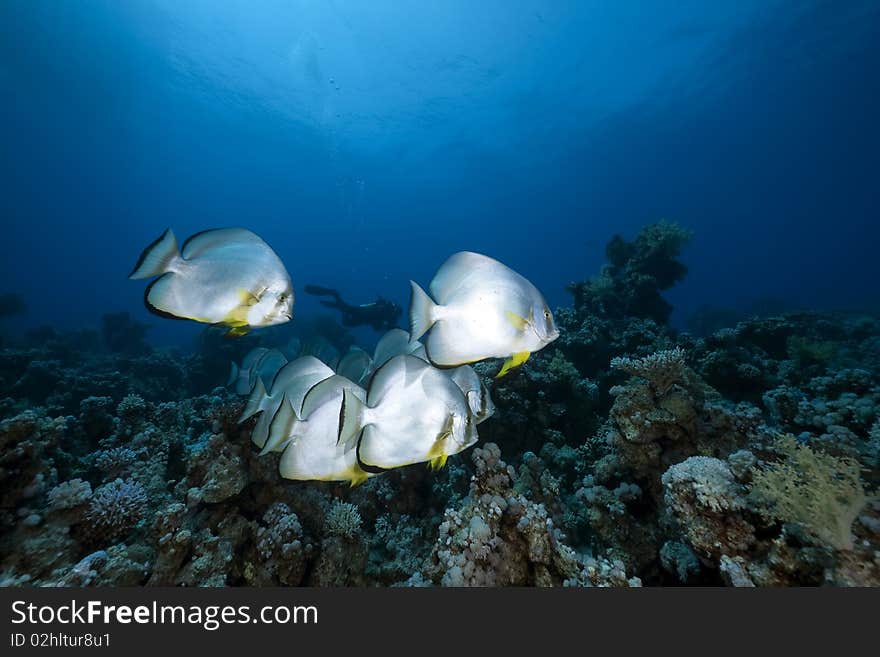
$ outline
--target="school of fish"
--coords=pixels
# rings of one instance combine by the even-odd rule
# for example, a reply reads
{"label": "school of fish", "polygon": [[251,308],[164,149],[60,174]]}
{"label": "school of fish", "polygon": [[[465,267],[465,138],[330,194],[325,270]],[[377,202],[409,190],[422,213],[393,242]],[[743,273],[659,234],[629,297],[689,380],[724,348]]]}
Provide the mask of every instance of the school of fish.
{"label": "school of fish", "polygon": [[[280,475],[291,480],[349,481],[352,486],[394,468],[422,462],[437,470],[451,457],[478,442],[477,426],[496,411],[487,384],[469,364],[491,358],[505,358],[497,379],[560,336],[551,312],[539,290],[525,278],[491,257],[471,252],[458,252],[443,263],[429,284],[430,295],[411,280],[410,332],[395,327],[380,338],[372,355],[355,346],[341,356],[327,344],[289,344],[285,351],[258,347],[246,355],[240,366],[233,363],[228,385],[248,398],[238,422],[257,417],[250,436],[261,454],[280,452]],[[225,326],[231,336],[240,336],[252,329],[280,324],[292,320],[294,296],[292,281],[279,256],[258,236],[243,228],[206,230],[191,236],[180,248],[170,228],[144,250],[129,278],[156,278],[145,290],[146,308],[159,315]]]}

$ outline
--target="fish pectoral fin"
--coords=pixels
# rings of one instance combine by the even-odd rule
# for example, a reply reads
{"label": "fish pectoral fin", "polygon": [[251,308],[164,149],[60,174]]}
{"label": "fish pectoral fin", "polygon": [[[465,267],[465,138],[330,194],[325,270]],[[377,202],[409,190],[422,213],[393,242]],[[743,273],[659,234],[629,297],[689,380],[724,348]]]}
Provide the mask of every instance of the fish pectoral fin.
{"label": "fish pectoral fin", "polygon": [[523,352],[518,352],[514,354],[506,360],[498,374],[494,378],[498,379],[504,376],[512,369],[521,365],[527,361],[531,352],[525,351]]}
{"label": "fish pectoral fin", "polygon": [[249,332],[250,328],[247,324],[243,325],[234,326],[227,331],[226,337],[233,338],[241,337]]}
{"label": "fish pectoral fin", "polygon": [[505,316],[511,325],[519,331],[524,331],[529,322],[530,321],[513,312],[508,310],[509,311],[505,311]]}
{"label": "fish pectoral fin", "polygon": [[233,329],[226,335],[242,335],[250,329],[246,328],[241,332],[242,327],[248,327],[248,315],[251,307],[259,302],[259,298],[252,292],[244,288],[238,288],[237,292],[240,302],[240,304],[230,310],[220,323]]}
{"label": "fish pectoral fin", "polygon": [[442,429],[427,455],[428,459],[428,467],[435,472],[445,466],[448,455],[445,451],[445,440],[453,435],[453,425],[454,417],[450,413]]}
{"label": "fish pectoral fin", "polygon": [[253,292],[244,288],[238,288],[237,291],[242,306],[247,306],[249,307],[255,305],[259,302],[259,296]]}

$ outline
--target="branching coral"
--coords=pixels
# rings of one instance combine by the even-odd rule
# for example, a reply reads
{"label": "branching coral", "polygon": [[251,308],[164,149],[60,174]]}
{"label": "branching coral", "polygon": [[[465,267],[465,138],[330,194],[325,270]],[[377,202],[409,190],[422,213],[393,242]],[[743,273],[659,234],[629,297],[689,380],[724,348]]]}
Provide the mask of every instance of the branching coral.
{"label": "branching coral", "polygon": [[683,381],[686,373],[685,352],[679,347],[669,350],[659,351],[642,358],[634,359],[627,357],[617,357],[611,360],[611,367],[642,378],[648,381],[657,396],[665,395],[675,384]]}
{"label": "branching coral", "polygon": [[144,449],[134,450],[128,447],[118,447],[105,450],[100,450],[94,453],[92,459],[96,467],[109,478],[125,474],[130,470],[137,460],[142,458],[147,450]]}
{"label": "branching coral", "polygon": [[296,514],[285,503],[274,503],[264,515],[262,525],[256,531],[256,552],[260,559],[259,563],[245,567],[245,577],[251,585],[264,585],[279,584],[289,586],[295,586],[301,583],[307,564],[306,558],[311,547],[305,541],[302,527]]}
{"label": "branching coral", "polygon": [[147,495],[145,489],[138,483],[117,479],[112,482],[100,487],[95,491],[86,515],[86,520],[90,526],[93,538],[97,541],[111,541],[119,537],[143,519],[147,505]]}
{"label": "branching coral", "polygon": [[130,394],[123,398],[117,407],[117,415],[124,424],[131,427],[135,426],[144,420],[147,413],[147,404],[140,395]]}
{"label": "branching coral", "polygon": [[336,501],[330,509],[325,519],[325,529],[330,534],[339,536],[351,539],[357,536],[361,530],[361,516],[356,506],[346,502]]}
{"label": "branching coral", "polygon": [[446,510],[429,569],[434,579],[445,586],[559,585],[636,584],[637,580],[628,582],[623,572],[623,565],[603,561],[585,562],[564,542],[564,536],[554,525],[545,508],[514,492],[516,477],[513,469],[501,460],[499,446],[488,442],[484,447],[475,449],[472,455],[475,471],[469,496],[462,507]]}
{"label": "branching coral", "polygon": [[53,511],[62,511],[72,509],[85,504],[89,502],[92,496],[92,489],[89,483],[80,479],[75,479],[61,483],[50,490],[47,495],[48,505],[48,510]]}
{"label": "branching coral", "polygon": [[783,521],[798,523],[823,543],[838,550],[849,550],[853,549],[852,525],[865,505],[867,498],[860,479],[860,465],[853,459],[835,457],[815,451],[806,445],[799,445],[792,436],[784,436],[776,443],[776,451],[784,458],[780,461],[756,468],[753,473],[752,493],[760,504],[764,504],[768,513]]}
{"label": "branching coral", "polygon": [[732,555],[744,552],[755,540],[753,527],[743,518],[742,513],[746,506],[743,487],[736,482],[727,464],[719,459],[700,456],[694,456],[669,468],[662,478],[667,509],[678,522],[690,544],[700,556],[719,558],[723,554]]}
{"label": "branching coral", "polygon": [[[869,502],[853,521],[858,505],[880,481],[880,319],[862,315],[802,314],[744,320],[735,327],[697,338],[665,326],[669,307],[659,294],[685,275],[678,257],[686,232],[664,223],[647,229],[633,241],[611,240],[607,266],[595,280],[573,286],[576,305],[556,312],[561,337],[510,376],[491,383],[498,416],[480,427],[482,444],[435,474],[422,467],[400,468],[353,490],[328,482],[284,482],[277,475],[277,454],[259,458],[236,421],[243,403],[221,388],[229,362],[258,344],[268,346],[283,336],[268,329],[190,356],[170,350],[143,351],[119,333],[118,351],[108,352],[98,338],[53,329],[32,331],[19,343],[0,350],[0,574],[0,582],[38,586],[126,584],[371,586],[376,585],[631,585],[633,572],[649,584],[810,585],[877,585],[880,579],[880,501]],[[774,446],[777,430],[793,433],[818,460],[837,459],[823,479]],[[795,503],[811,507],[799,516],[758,489],[787,471],[804,486],[773,482]],[[476,364],[480,376],[492,377],[496,364]],[[840,493],[817,492],[830,485]]]}

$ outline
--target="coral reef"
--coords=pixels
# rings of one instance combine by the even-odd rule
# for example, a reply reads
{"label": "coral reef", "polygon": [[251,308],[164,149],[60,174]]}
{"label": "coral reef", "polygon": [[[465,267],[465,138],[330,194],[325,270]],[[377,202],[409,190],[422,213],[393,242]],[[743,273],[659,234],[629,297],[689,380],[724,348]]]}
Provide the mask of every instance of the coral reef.
{"label": "coral reef", "polygon": [[95,490],[84,518],[90,534],[90,540],[103,544],[121,536],[134,527],[143,519],[147,504],[147,495],[145,489],[139,483],[118,479]]}
{"label": "coral reef", "polygon": [[302,324],[299,337],[270,329],[234,342],[207,328],[190,354],[147,346],[143,328],[123,314],[107,315],[102,332],[35,329],[0,350],[0,579],[4,585],[297,586],[460,586],[807,585],[880,586],[880,319],[859,313],[790,313],[744,319],[742,314],[714,314],[699,321],[699,335],[678,333],[667,324],[670,307],[661,295],[687,273],[678,257],[689,233],[673,224],[659,223],[644,230],[631,242],[615,237],[607,247],[608,263],[597,278],[570,286],[575,304],[555,311],[561,338],[497,381],[498,362],[477,363],[498,409],[492,421],[480,425],[480,443],[436,473],[417,465],[382,474],[355,488],[323,482],[290,482],[278,477],[278,455],[259,457],[249,442],[253,421],[236,424],[244,400],[223,387],[231,362],[258,344],[330,354],[341,352],[354,338],[324,318]]}
{"label": "coral reef", "polygon": [[586,311],[597,316],[616,317],[633,317],[651,319],[661,324],[666,323],[673,308],[659,293],[670,288],[687,274],[687,267],[677,259],[682,247],[690,240],[691,232],[675,224],[662,221],[643,228],[631,243],[618,235],[613,237],[606,247],[607,264],[598,275],[591,280],[570,285],[576,311]]}
{"label": "coral reef", "polygon": [[778,441],[775,449],[784,457],[783,461],[756,469],[753,476],[752,491],[756,498],[768,505],[767,513],[782,521],[798,523],[817,539],[836,550],[853,550],[852,525],[868,501],[860,479],[860,464],[853,459],[841,458],[815,451],[806,445],[798,445],[793,437],[787,436]]}

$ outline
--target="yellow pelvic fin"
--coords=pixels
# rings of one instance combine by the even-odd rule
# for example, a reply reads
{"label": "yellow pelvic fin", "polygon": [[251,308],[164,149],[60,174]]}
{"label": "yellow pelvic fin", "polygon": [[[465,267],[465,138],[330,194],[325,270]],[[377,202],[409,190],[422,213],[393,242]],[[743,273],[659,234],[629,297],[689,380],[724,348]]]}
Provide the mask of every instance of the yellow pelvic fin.
{"label": "yellow pelvic fin", "polygon": [[253,293],[243,288],[239,288],[237,291],[241,304],[235,307],[222,319],[220,323],[232,328],[226,335],[234,337],[243,335],[249,331],[249,326],[247,317],[251,306],[255,304],[259,301],[258,297]]}
{"label": "yellow pelvic fin", "polygon": [[448,454],[442,454],[428,461],[428,467],[433,471],[438,471],[444,467],[448,458]]}
{"label": "yellow pelvic fin", "polygon": [[361,485],[368,479],[368,474],[363,470],[357,466],[355,466],[347,473],[346,473],[349,478],[351,488]]}
{"label": "yellow pelvic fin", "polygon": [[249,332],[250,328],[246,325],[239,325],[237,326],[233,326],[226,334],[227,337],[240,337],[244,335]]}
{"label": "yellow pelvic fin", "polygon": [[512,369],[521,365],[527,361],[531,352],[525,351],[513,354],[510,358],[506,360],[498,374],[494,377],[497,379],[502,377],[508,373]]}

